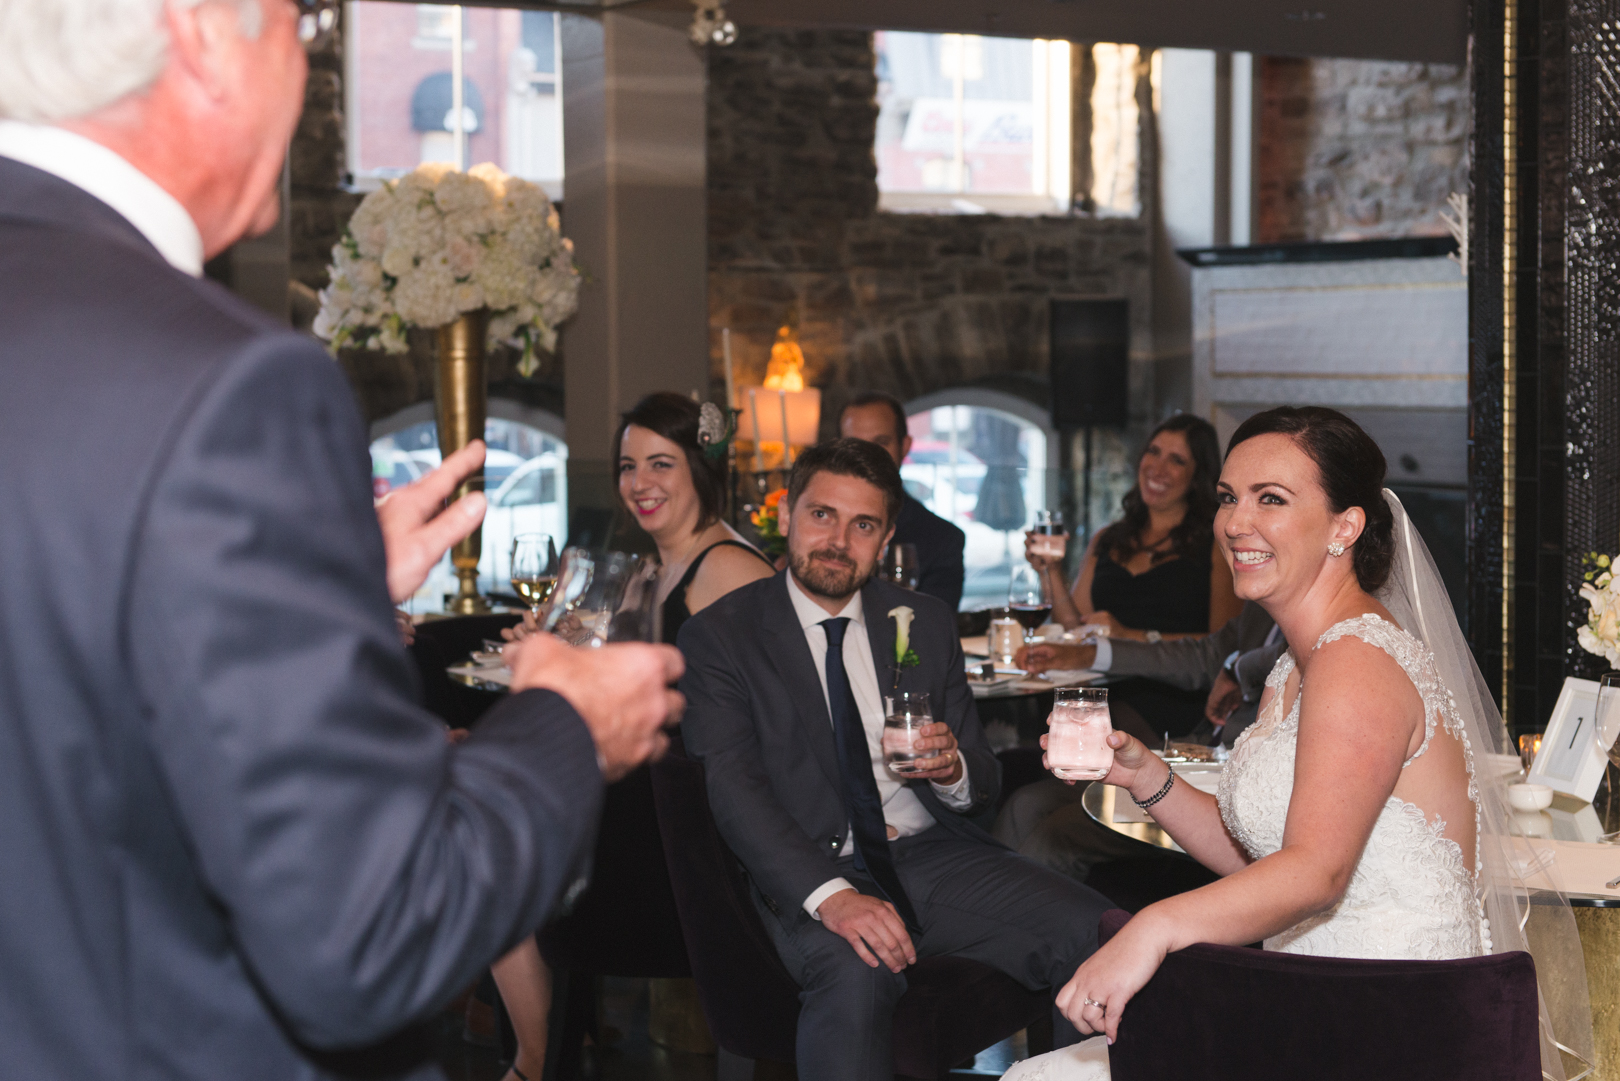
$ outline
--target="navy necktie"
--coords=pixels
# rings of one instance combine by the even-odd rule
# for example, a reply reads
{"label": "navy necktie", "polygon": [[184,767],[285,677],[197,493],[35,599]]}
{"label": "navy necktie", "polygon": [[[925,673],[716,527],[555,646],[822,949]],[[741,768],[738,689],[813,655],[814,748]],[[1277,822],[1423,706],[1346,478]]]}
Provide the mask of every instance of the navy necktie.
{"label": "navy necktie", "polygon": [[856,868],[868,874],[914,934],[921,928],[894,868],[888,843],[887,829],[863,723],[848,680],[843,657],[843,646],[849,618],[840,617],[822,621],[828,644],[825,667],[828,702],[835,735],[844,802],[852,828]]}

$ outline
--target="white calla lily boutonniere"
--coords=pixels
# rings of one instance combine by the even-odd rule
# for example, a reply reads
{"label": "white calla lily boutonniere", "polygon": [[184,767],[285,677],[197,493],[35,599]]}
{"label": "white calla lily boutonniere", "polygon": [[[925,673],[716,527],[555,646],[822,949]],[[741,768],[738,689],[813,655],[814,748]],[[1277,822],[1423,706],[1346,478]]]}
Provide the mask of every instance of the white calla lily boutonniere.
{"label": "white calla lily boutonniere", "polygon": [[894,620],[896,625],[896,632],[894,662],[894,688],[898,689],[902,669],[920,664],[920,656],[910,647],[909,632],[915,613],[910,606],[899,606],[889,610],[888,617]]}

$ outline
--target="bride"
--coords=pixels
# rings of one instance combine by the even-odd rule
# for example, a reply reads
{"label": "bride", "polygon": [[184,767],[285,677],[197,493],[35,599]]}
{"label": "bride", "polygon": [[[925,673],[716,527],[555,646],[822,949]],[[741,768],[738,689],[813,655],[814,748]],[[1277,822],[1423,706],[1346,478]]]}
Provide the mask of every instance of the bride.
{"label": "bride", "polygon": [[[1148,906],[1082,965],[1057,997],[1057,1006],[1082,1033],[1104,1033],[1111,1044],[1134,996],[1169,953],[1196,943],[1241,945],[1264,939],[1266,949],[1334,957],[1444,959],[1526,948],[1521,911],[1527,899],[1515,877],[1500,781],[1480,771],[1501,737],[1501,721],[1464,644],[1432,563],[1394,495],[1381,491],[1386,464],[1377,446],[1353,421],[1332,409],[1283,407],[1256,414],[1234,432],[1218,488],[1216,534],[1239,596],[1262,604],[1291,645],[1271,674],[1256,723],[1237,743],[1214,797],[1179,782],[1165,763],[1124,732],[1108,737],[1116,756],[1105,782],[1123,788],[1194,858],[1223,877],[1217,883]],[[1543,1059],[1552,1076],[1562,1076],[1553,1039],[1591,1055],[1581,969],[1569,987],[1568,965],[1580,958],[1567,906],[1538,905],[1564,945],[1555,965],[1537,950],[1543,985]],[[1107,1078],[1105,1041],[1093,1040],[1018,1064],[1005,1076],[1023,1081]],[[1547,1014],[1549,1001],[1561,1020],[1556,1038]],[[1548,968],[1565,980],[1550,989]]]}

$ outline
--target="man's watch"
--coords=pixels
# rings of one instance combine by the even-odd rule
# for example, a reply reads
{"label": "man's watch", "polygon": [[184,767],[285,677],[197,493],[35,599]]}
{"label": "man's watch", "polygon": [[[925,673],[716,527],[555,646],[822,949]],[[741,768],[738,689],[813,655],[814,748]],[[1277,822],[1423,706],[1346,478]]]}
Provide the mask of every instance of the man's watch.
{"label": "man's watch", "polygon": [[1162,639],[1162,634],[1157,630],[1147,630],[1145,633],[1145,641],[1151,644],[1158,644]]}

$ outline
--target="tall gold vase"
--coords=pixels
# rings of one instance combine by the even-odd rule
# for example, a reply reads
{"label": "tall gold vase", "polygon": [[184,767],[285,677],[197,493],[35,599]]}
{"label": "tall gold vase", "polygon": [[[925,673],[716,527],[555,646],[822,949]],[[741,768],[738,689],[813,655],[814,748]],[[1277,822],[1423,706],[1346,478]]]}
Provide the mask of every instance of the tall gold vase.
{"label": "tall gold vase", "polygon": [[[435,403],[438,440],[441,454],[446,457],[484,435],[487,406],[487,377],[485,361],[485,340],[488,312],[483,309],[465,314],[437,329],[437,362],[435,370]],[[490,612],[489,602],[477,592],[477,569],[481,552],[481,526],[450,550],[459,586],[446,610],[461,615]],[[481,470],[459,488],[456,497],[484,487]]]}

